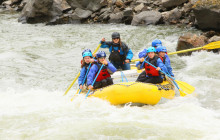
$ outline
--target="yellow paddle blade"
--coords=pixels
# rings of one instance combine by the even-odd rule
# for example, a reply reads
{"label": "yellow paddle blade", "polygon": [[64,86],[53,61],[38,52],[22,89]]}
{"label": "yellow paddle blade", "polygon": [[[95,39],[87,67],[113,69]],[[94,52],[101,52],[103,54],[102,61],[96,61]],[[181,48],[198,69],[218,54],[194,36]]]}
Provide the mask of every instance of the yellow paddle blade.
{"label": "yellow paddle blade", "polygon": [[189,94],[193,93],[195,91],[195,87],[192,86],[187,83],[182,81],[178,81],[176,80],[177,83],[182,90],[183,93],[183,91],[186,92],[182,94],[186,94],[185,93]]}
{"label": "yellow paddle blade", "polygon": [[212,42],[202,47],[205,49],[219,49],[220,47],[220,41],[215,41],[217,42]]}
{"label": "yellow paddle blade", "polygon": [[183,92],[183,91],[179,89],[180,95],[182,96],[186,96],[187,94]]}

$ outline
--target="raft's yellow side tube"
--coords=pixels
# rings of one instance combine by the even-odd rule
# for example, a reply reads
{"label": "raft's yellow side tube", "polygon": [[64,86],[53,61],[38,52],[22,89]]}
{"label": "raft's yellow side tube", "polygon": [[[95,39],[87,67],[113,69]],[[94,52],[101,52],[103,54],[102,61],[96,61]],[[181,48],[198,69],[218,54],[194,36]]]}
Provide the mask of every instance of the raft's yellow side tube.
{"label": "raft's yellow side tube", "polygon": [[116,105],[128,103],[130,102],[135,103],[141,103],[145,104],[154,105],[158,103],[162,97],[169,98],[167,99],[171,99],[173,98],[175,94],[173,85],[166,81],[161,84],[156,84],[158,85],[145,83],[135,82],[128,82],[116,84],[112,85],[102,89],[97,90],[89,97],[97,97],[101,99],[109,101],[111,104]]}

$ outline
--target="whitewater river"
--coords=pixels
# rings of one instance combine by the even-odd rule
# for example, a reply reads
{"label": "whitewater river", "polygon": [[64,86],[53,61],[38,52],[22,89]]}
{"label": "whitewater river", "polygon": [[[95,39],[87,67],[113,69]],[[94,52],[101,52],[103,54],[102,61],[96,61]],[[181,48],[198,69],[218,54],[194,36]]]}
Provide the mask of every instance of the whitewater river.
{"label": "whitewater river", "polygon": [[[167,48],[169,52],[175,51],[178,38],[182,34],[187,32],[200,33],[199,31],[191,29],[191,30],[177,28],[173,26],[157,26],[139,27],[120,25],[69,25],[45,26],[42,24],[33,25],[21,24],[16,21],[19,15],[0,12],[0,140],[85,140],[89,139],[94,140],[123,140],[127,139],[136,140],[208,140],[220,140],[220,93],[219,89],[220,83],[220,55],[209,52],[196,52],[191,56],[179,57],[175,55],[170,56],[176,79],[187,82],[196,88],[196,94],[190,95],[184,98],[179,96],[172,100],[167,100],[154,106],[144,106],[140,107],[127,105],[123,106],[112,106],[107,102],[99,99],[91,98],[84,100],[84,95],[77,97],[73,102],[69,101],[78,88],[76,83],[66,96],[62,96],[80,69],[81,53],[83,49],[88,48],[94,50],[98,45],[101,38],[111,39],[111,33],[117,31],[121,33],[122,39],[127,43],[134,53],[134,58],[137,58],[138,52],[149,46],[151,41],[156,38],[161,39],[163,43]],[[108,49],[99,49],[106,51]]]}

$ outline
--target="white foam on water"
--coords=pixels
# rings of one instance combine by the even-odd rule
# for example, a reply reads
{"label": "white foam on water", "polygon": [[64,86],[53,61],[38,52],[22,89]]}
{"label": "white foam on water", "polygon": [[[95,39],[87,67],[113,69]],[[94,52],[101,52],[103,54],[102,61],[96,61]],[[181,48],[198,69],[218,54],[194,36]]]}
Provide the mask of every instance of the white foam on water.
{"label": "white foam on water", "polygon": [[[43,24],[31,25],[17,23],[17,15],[0,14],[0,43],[0,121],[0,140],[20,140],[29,139],[33,140],[40,139],[47,140],[98,139],[118,139],[123,140],[127,139],[156,140],[160,139],[167,140],[175,139],[196,140],[204,140],[208,139],[217,140],[220,138],[219,132],[220,128],[219,87],[220,82],[219,63],[219,55],[208,52],[193,53],[193,55],[188,57],[179,57],[175,55],[171,56],[171,61],[176,79],[187,82],[196,88],[197,95],[192,94],[185,97],[177,97],[172,100],[167,100],[155,106],[146,106],[139,107],[128,104],[124,106],[114,106],[106,101],[95,98],[89,98],[85,99],[85,95],[81,94],[70,101],[78,87],[76,83],[66,96],[62,96],[73,80],[80,69],[81,53],[83,49],[88,48],[95,49],[103,36],[110,41],[112,32],[116,31],[120,32],[123,40],[127,43],[134,53],[134,58],[137,58],[138,52],[151,45],[151,41],[156,38],[161,39],[170,52],[175,50],[176,42],[179,36],[188,31],[184,29],[177,28],[173,26],[154,26],[140,27],[120,25],[70,25],[44,26]],[[195,30],[189,30],[189,32],[199,32]],[[110,53],[105,49],[99,49],[106,51],[108,55]]]}

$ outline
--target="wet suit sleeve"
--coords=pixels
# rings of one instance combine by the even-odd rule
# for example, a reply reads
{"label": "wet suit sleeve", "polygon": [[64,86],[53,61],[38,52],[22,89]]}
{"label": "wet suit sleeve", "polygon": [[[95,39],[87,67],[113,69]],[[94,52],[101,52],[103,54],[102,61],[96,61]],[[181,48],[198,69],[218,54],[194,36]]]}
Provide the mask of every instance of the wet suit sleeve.
{"label": "wet suit sleeve", "polygon": [[92,66],[88,74],[87,79],[87,83],[88,87],[90,84],[91,86],[94,80],[95,76],[95,75],[98,71],[98,66],[96,65],[92,65]]}
{"label": "wet suit sleeve", "polygon": [[171,64],[169,56],[166,54],[165,55],[167,62],[168,60],[169,66]]}
{"label": "wet suit sleeve", "polygon": [[110,48],[111,44],[110,46],[111,42],[109,41],[102,42],[101,40],[100,44],[101,42],[101,48]]}
{"label": "wet suit sleeve", "polygon": [[130,60],[131,61],[133,57],[133,53],[130,48],[127,54],[126,59]]}
{"label": "wet suit sleeve", "polygon": [[144,51],[139,52],[138,57],[139,55],[139,58],[145,57],[147,53],[146,49],[142,50]]}
{"label": "wet suit sleeve", "polygon": [[112,73],[116,72],[117,70],[112,63],[108,62],[107,69],[108,67],[108,71],[110,71]]}
{"label": "wet suit sleeve", "polygon": [[138,61],[136,64],[137,69],[140,70],[141,68],[142,62]]}
{"label": "wet suit sleeve", "polygon": [[84,78],[86,74],[86,70],[85,66],[81,69],[80,73],[80,77],[79,75],[78,82],[79,86],[82,85]]}
{"label": "wet suit sleeve", "polygon": [[166,58],[165,60],[165,65],[168,71],[168,74],[174,77],[174,74],[172,72],[172,68],[170,64]]}
{"label": "wet suit sleeve", "polygon": [[157,67],[160,67],[163,72],[168,73],[168,71],[166,67],[163,62],[162,62],[160,58],[158,58],[157,61]]}

